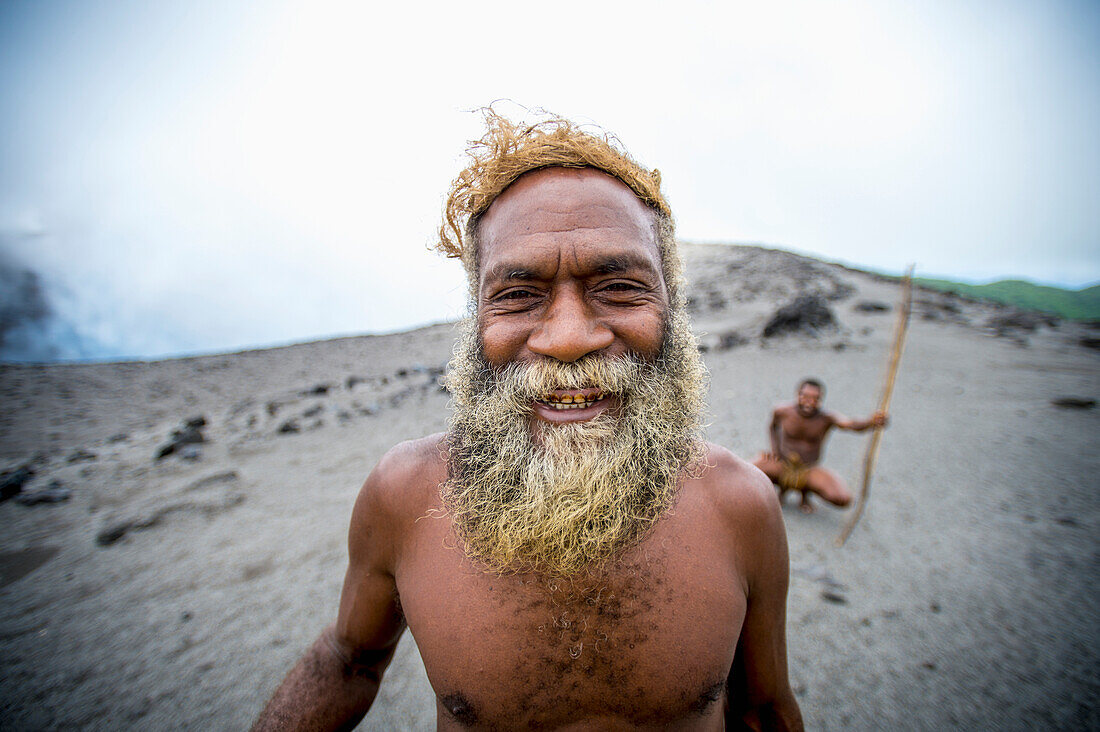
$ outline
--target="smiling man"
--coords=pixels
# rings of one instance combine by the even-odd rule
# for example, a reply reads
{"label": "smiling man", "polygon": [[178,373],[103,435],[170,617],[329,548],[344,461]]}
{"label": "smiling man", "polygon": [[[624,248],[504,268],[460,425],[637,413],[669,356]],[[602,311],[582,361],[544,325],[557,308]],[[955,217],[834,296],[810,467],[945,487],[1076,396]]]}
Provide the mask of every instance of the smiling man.
{"label": "smiling man", "polygon": [[487,110],[488,133],[470,149],[470,165],[457,179],[448,198],[440,249],[462,259],[469,275],[473,310],[447,376],[455,408],[449,432],[396,446],[383,458],[363,486],[351,519],[348,568],[337,618],[291,671],[259,719],[257,728],[345,729],[366,714],[404,628],[414,634],[435,696],[439,729],[646,729],[801,728],[800,714],[787,679],[785,629],[788,558],[782,519],[771,484],[759,471],[700,437],[704,372],[684,311],[683,283],[670,214],[656,174],[640,167],[609,138],[588,134],[559,118],[521,128]]}

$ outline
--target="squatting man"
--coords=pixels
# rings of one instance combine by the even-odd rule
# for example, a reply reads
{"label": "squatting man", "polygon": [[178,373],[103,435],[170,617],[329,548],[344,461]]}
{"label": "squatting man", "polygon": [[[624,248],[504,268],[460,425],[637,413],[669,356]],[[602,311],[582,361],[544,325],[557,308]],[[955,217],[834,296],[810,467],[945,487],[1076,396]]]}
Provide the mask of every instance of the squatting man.
{"label": "squatting man", "polygon": [[438,248],[462,261],[468,275],[473,309],[448,370],[454,408],[448,432],[397,445],[380,460],[358,495],[349,526],[349,562],[337,616],[283,681],[257,722],[257,728],[348,729],[368,711],[403,630],[413,632],[435,697],[439,729],[720,729],[731,727],[801,729],[800,713],[788,681],[785,629],[788,553],[779,505],[768,479],[752,466],[700,437],[705,373],[686,317],[684,287],[670,209],[661,191],[659,173],[639,166],[610,135],[591,134],[556,116],[524,127],[485,109],[486,135],[468,149],[469,166],[455,179],[447,199]]}
{"label": "squatting man", "polygon": [[884,427],[889,421],[883,412],[876,411],[866,420],[855,420],[821,409],[825,385],[815,379],[805,379],[799,384],[795,402],[782,404],[774,408],[769,429],[770,451],[760,455],[754,463],[771,479],[778,489],[781,503],[788,490],[801,492],[800,509],[811,514],[814,510],[809,497],[812,492],[835,506],[846,507],[851,503],[852,496],[842,480],[836,473],[819,465],[828,433],[834,427],[844,430],[860,432],[873,427]]}

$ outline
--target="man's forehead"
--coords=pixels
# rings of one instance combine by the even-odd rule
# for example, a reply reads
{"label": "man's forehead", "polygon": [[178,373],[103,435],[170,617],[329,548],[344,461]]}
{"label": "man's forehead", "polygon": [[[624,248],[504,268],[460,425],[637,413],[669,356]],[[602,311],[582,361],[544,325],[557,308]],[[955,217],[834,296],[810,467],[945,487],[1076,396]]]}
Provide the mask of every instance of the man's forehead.
{"label": "man's forehead", "polygon": [[479,223],[481,244],[490,246],[500,239],[520,237],[534,233],[566,233],[580,229],[608,229],[640,244],[650,244],[656,249],[656,215],[623,183],[607,173],[591,168],[570,168],[554,167],[529,172],[517,179],[488,208]]}

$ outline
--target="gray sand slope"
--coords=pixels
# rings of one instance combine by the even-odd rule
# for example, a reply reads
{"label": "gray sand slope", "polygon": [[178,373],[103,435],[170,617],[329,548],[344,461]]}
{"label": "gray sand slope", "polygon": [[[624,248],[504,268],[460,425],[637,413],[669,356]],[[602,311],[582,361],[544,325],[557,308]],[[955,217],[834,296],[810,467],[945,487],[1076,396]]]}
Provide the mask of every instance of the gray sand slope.
{"label": "gray sand slope", "polygon": [[[36,472],[22,493],[34,495],[56,482],[72,492],[68,501],[27,505],[7,499],[0,509],[0,728],[230,729],[247,727],[290,665],[334,614],[346,559],[345,526],[358,488],[376,460],[395,442],[445,428],[447,397],[437,383],[453,344],[454,326],[441,325],[398,335],[341,339],[265,351],[148,363],[0,367],[0,458],[5,469],[27,464]],[[785,506],[792,565],[788,626],[791,678],[810,729],[1100,728],[1096,597],[1100,506],[1091,477],[1100,473],[1097,408],[1059,408],[1052,399],[1100,397],[1100,354],[1081,343],[1100,334],[1084,325],[1016,317],[1008,310],[920,290],[868,511],[846,547],[832,545],[847,513],[823,507],[810,517]],[[692,246],[687,249],[692,308],[712,377],[709,438],[749,459],[766,446],[765,429],[773,403],[789,399],[799,378],[815,374],[827,383],[826,408],[863,417],[875,406],[894,324],[894,312],[864,312],[859,303],[897,303],[898,286],[882,278],[786,253],[748,247]],[[428,729],[434,726],[434,701],[412,639],[407,634],[363,729]],[[838,322],[817,332],[761,338],[764,325],[779,306],[807,292],[823,296]],[[867,435],[834,434],[825,463],[855,484]],[[202,415],[202,443],[184,444],[160,461],[154,458],[185,419]]]}

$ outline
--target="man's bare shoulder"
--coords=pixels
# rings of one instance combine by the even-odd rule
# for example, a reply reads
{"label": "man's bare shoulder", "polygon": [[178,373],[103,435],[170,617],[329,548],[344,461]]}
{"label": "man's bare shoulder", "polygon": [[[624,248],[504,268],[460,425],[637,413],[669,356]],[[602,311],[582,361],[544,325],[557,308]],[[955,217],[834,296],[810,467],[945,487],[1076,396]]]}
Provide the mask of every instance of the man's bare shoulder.
{"label": "man's bare shoulder", "polygon": [[763,472],[750,463],[740,458],[724,447],[707,442],[706,467],[700,478],[700,484],[718,509],[731,513],[731,517],[746,518],[779,513],[779,505],[773,485]]}
{"label": "man's bare shoulder", "polygon": [[369,522],[376,525],[385,521],[399,527],[405,520],[414,520],[438,504],[439,487],[446,477],[445,446],[445,435],[441,433],[399,443],[386,452],[369,475],[359,493],[353,516],[353,524]]}
{"label": "man's bare shoulder", "polygon": [[784,416],[797,415],[797,407],[795,403],[791,402],[784,402],[774,406],[773,411],[773,415],[777,416]]}
{"label": "man's bare shoulder", "polygon": [[372,477],[378,480],[383,489],[396,482],[403,486],[414,480],[422,482],[426,479],[445,476],[446,468],[446,433],[438,433],[424,437],[399,443],[385,453],[372,473]]}
{"label": "man's bare shoulder", "polygon": [[730,530],[745,540],[769,542],[777,533],[784,534],[781,510],[774,486],[761,470],[738,457],[726,448],[708,443],[706,472],[699,478],[706,497]]}
{"label": "man's bare shoulder", "polygon": [[720,446],[708,444],[706,472],[700,477],[701,496],[708,502],[728,539],[732,554],[730,558],[741,568],[742,575],[750,584],[760,577],[785,571],[786,535],[780,506],[774,486],[762,471]]}

